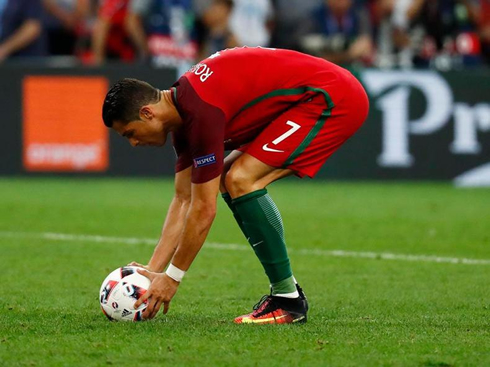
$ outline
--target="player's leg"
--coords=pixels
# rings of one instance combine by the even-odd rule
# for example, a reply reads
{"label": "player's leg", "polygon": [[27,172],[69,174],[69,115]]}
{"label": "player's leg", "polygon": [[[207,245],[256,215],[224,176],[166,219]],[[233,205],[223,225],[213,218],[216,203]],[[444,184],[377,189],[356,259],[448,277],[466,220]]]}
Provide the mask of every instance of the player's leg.
{"label": "player's leg", "polygon": [[220,190],[222,197],[232,212],[233,215],[242,232],[245,236],[245,238],[248,238],[242,225],[242,221],[237,212],[234,205],[232,203],[232,199],[226,188],[225,183],[225,178],[228,172],[232,165],[243,153],[242,151],[238,150],[234,150],[225,158],[224,162],[222,176],[221,174]]}
{"label": "player's leg", "polygon": [[244,152],[231,166],[225,176],[225,188],[233,199],[230,204],[231,209],[236,211],[240,226],[256,254],[262,264],[271,284],[271,295],[265,298],[253,313],[239,317],[235,321],[239,323],[289,323],[306,321],[307,301],[301,289],[296,284],[292,273],[284,237],[284,230],[281,217],[277,207],[268,194],[266,188],[270,183],[294,173],[292,170],[272,167]]}
{"label": "player's leg", "polygon": [[298,297],[298,295],[293,278],[285,241],[283,222],[278,208],[268,193],[266,188],[270,183],[293,174],[292,170],[273,167],[266,164],[251,155],[245,153],[235,161],[226,175],[225,185],[232,199],[232,205],[239,217],[244,233],[262,264],[272,286],[272,294],[292,298]]}
{"label": "player's leg", "polygon": [[243,151],[239,150],[233,150],[231,153],[226,156],[224,160],[222,176],[221,175],[220,190],[221,194],[223,194],[227,193],[227,190],[225,186],[225,178],[232,165],[243,153]]}
{"label": "player's leg", "polygon": [[[221,186],[222,196],[232,212],[234,217],[243,233],[252,246],[262,264],[271,283],[273,294],[293,298],[299,297],[295,286],[287,253],[284,237],[284,231],[280,214],[276,206],[265,189],[269,184],[281,178],[293,174],[292,170],[272,167],[245,153],[238,151],[233,151],[225,160]],[[240,200],[234,201],[238,196]]]}
{"label": "player's leg", "polygon": [[244,149],[245,153],[235,159],[225,176],[224,188],[233,200],[229,204],[241,228],[262,264],[271,284],[272,294],[288,298],[297,298],[298,295],[287,252],[282,219],[278,208],[267,192],[266,187],[272,182],[299,172],[286,166],[286,162],[301,148],[325,110],[326,106],[323,97],[319,95],[310,98],[290,109],[270,123],[252,143]]}
{"label": "player's leg", "polygon": [[[272,283],[280,277],[289,282],[287,275],[291,273],[283,236],[284,232],[280,215],[275,205],[267,195],[265,188],[269,183],[293,173],[301,177],[306,176],[313,177],[329,156],[343,144],[361,125],[367,115],[367,99],[361,85],[352,88],[352,99],[339,102],[336,111],[333,111],[334,104],[327,93],[319,93],[292,108],[279,117],[251,143],[243,155],[233,163],[225,178],[225,186],[233,199],[232,203],[241,219],[246,232],[254,234],[257,238],[251,238],[251,242]],[[271,296],[267,298],[253,313],[242,318],[238,318],[236,322],[267,322],[276,323],[302,321],[301,314],[296,312],[302,304],[296,302],[296,306],[283,301],[288,298]],[[304,299],[302,312],[306,321],[307,303]],[[260,245],[269,250],[259,253],[256,248]],[[272,235],[271,227],[276,230],[275,236]],[[277,307],[276,303],[281,303],[282,307]]]}

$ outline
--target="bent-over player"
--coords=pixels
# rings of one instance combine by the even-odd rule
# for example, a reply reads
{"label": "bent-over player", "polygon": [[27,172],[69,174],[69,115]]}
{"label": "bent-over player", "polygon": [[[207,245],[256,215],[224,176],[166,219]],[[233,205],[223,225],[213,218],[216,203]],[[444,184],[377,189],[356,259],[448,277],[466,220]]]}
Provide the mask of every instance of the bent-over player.
{"label": "bent-over player", "polygon": [[272,182],[291,175],[313,177],[331,154],[359,129],[368,114],[368,99],[362,86],[350,72],[325,60],[288,50],[243,47],[220,51],[192,67],[168,90],[161,91],[144,82],[133,79],[122,79],[109,90],[103,105],[103,122],[128,139],[133,146],[148,145],[163,146],[170,132],[177,157],[175,180],[175,194],[168,210],[159,241],[149,262],[141,272],[152,281],[149,291],[137,301],[136,307],[147,300],[148,306],[143,317],[154,318],[163,303],[165,314],[185,273],[202,247],[215,216],[217,196],[219,191],[231,210],[240,228],[260,261],[271,284],[271,294],[261,300],[252,313],[235,318],[235,323],[290,323],[306,321],[308,308],[306,297],[294,278],[287,252],[281,215],[265,188]]}

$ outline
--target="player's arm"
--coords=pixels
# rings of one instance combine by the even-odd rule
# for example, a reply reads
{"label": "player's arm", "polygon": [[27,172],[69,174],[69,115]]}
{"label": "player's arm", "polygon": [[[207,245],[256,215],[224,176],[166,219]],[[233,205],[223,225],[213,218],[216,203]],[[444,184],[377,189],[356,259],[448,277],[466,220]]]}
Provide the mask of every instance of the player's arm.
{"label": "player's arm", "polygon": [[191,201],[191,175],[192,167],[189,167],[175,174],[175,194],[169,207],[165,221],[162,228],[162,232],[159,240],[147,267],[151,271],[158,272],[162,272],[168,264],[174,253],[178,245],[180,236],[184,226],[185,220]]}
{"label": "player's arm", "polygon": [[183,230],[178,247],[171,261],[172,265],[183,271],[187,271],[191,265],[202,246],[205,240],[213,222],[216,214],[217,197],[219,189],[220,177],[219,176],[207,182],[199,184],[192,184],[192,198],[185,222]]}
{"label": "player's arm", "polygon": [[[178,225],[180,230],[178,244],[169,266],[164,274],[142,270],[139,272],[148,277],[152,282],[147,292],[134,304],[136,308],[147,299],[147,307],[143,315],[144,319],[152,318],[156,315],[163,303],[165,314],[168,310],[169,304],[176,292],[184,272],[188,270],[202,246],[214,220],[216,212],[217,199],[224,156],[223,146],[226,117],[223,111],[217,107],[206,102],[196,93],[187,79],[181,77],[177,94],[177,99],[181,102],[180,105],[188,119],[186,128],[174,132],[172,138],[177,157],[176,170],[190,167],[190,195],[191,199],[185,216]],[[162,257],[167,260],[168,252]]]}
{"label": "player's arm", "polygon": [[[219,176],[207,182],[199,184],[192,184],[191,193],[191,200],[183,225],[177,248],[171,262],[171,265],[185,272],[189,268],[202,246],[214,220],[216,212],[216,198],[219,190],[220,176]],[[170,302],[177,291],[180,282],[171,277],[165,273],[161,274],[144,270],[138,271],[149,278],[152,282],[150,287],[146,293],[135,303],[134,307],[138,308],[145,300],[149,300],[147,307],[142,318],[149,319],[153,318],[158,312],[162,304],[164,305],[164,313],[168,312]],[[169,252],[163,250],[164,256],[168,256]],[[165,244],[161,247],[165,249]]]}

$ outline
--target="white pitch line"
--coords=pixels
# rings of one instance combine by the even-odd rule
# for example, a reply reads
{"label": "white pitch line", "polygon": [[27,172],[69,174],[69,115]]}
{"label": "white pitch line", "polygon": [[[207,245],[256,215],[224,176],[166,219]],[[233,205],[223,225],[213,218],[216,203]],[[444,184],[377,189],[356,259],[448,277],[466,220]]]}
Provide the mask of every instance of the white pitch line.
{"label": "white pitch line", "polygon": [[[490,259],[476,259],[449,257],[444,257],[429,255],[419,255],[370,252],[362,252],[338,250],[306,249],[293,249],[289,248],[288,252],[301,255],[337,257],[363,258],[381,260],[393,260],[419,262],[446,263],[472,265],[490,265]],[[103,243],[140,244],[156,245],[158,239],[142,238],[118,237],[95,235],[81,235],[60,233],[42,232],[22,232],[0,231],[0,238],[25,238],[40,239],[54,241],[70,241]],[[215,249],[238,251],[250,251],[249,247],[245,245],[235,244],[224,244],[208,242],[204,246]]]}

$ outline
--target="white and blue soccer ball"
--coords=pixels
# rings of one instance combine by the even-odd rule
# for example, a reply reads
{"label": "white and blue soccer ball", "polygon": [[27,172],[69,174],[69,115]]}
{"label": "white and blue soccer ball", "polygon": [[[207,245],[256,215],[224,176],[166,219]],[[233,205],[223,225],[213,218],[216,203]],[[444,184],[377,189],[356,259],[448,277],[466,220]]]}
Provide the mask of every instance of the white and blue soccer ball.
{"label": "white and blue soccer ball", "polygon": [[103,312],[110,321],[142,321],[142,314],[148,305],[144,302],[138,309],[134,309],[134,303],[147,291],[150,286],[150,280],[137,272],[138,267],[132,266],[126,266],[117,269],[110,273],[104,280],[100,289],[100,304]]}

